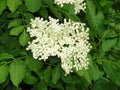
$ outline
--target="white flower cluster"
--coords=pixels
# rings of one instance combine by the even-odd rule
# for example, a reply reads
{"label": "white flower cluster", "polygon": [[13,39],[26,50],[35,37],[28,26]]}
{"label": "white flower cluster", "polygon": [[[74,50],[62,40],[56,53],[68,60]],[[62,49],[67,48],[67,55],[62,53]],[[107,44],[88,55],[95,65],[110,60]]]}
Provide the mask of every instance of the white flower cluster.
{"label": "white flower cluster", "polygon": [[87,55],[90,50],[91,46],[89,42],[88,43],[89,36],[89,32],[88,34],[89,29],[87,27],[85,31],[85,25],[84,23],[74,22],[70,20],[68,22],[65,18],[64,21],[64,23],[59,23],[59,21],[58,19],[54,19],[50,17],[49,16],[49,21],[45,20],[42,19],[44,18],[38,18],[38,17],[33,20],[31,20],[31,28],[29,28],[28,27],[27,32],[29,32],[30,36],[32,39],[32,40],[29,44],[27,48],[27,50],[31,50],[31,51],[33,54],[34,59],[44,60],[45,61],[47,60],[49,56],[58,56],[61,60],[61,66],[65,72],[66,74],[66,75],[73,71],[74,68],[76,70],[87,69],[89,64],[89,59],[88,61]]}
{"label": "white flower cluster", "polygon": [[73,4],[75,7],[75,14],[79,13],[81,11],[79,10],[85,11],[86,7],[86,5],[85,0],[54,0],[54,3],[61,6],[62,8],[64,5],[65,4]]}

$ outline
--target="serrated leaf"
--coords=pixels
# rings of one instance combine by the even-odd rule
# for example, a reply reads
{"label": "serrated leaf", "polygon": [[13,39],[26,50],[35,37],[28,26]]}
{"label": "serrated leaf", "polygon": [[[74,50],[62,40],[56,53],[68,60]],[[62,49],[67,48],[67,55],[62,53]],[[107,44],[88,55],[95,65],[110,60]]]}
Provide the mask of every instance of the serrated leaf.
{"label": "serrated leaf", "polygon": [[[1,45],[0,48],[0,54],[4,52],[6,52],[5,47]],[[1,40],[1,39],[0,38],[0,40]]]}
{"label": "serrated leaf", "polygon": [[71,16],[67,16],[72,20],[75,21],[80,22],[80,18],[78,16],[74,15],[69,15]]}
{"label": "serrated leaf", "polygon": [[119,67],[120,63],[113,62],[109,61],[105,61],[104,60],[103,65],[104,70],[109,77],[116,85],[120,86],[120,65]]}
{"label": "serrated leaf", "polygon": [[[90,79],[95,81],[101,77],[103,76],[101,75],[105,74],[101,71],[100,70],[97,64],[94,63],[92,58],[89,54],[90,65],[88,70],[90,78],[92,78]],[[100,56],[99,53],[98,55]]]}
{"label": "serrated leaf", "polygon": [[60,20],[62,20],[62,15],[56,8],[52,7],[50,7],[50,11],[54,14],[54,16]]}
{"label": "serrated leaf", "polygon": [[[0,85],[0,89],[3,90],[4,90],[4,88],[8,86],[9,82],[9,78],[8,78],[5,80],[6,81],[1,84]],[[8,72],[9,72],[9,71],[8,70]]]}
{"label": "serrated leaf", "polygon": [[116,86],[109,81],[109,80],[105,78],[101,78],[97,80],[93,86],[93,89],[91,90],[118,90]]}
{"label": "serrated leaf", "polygon": [[84,71],[83,70],[79,70],[75,72],[80,76],[83,76],[84,75]]}
{"label": "serrated leaf", "polygon": [[75,11],[74,6],[73,4],[65,4],[62,8],[62,9],[71,15],[75,15]]}
{"label": "serrated leaf", "polygon": [[23,21],[19,18],[17,18],[15,19],[10,21],[8,25],[8,29],[12,27],[20,25],[22,22]]}
{"label": "serrated leaf", "polygon": [[52,6],[54,4],[53,0],[43,0],[44,3],[50,6]]}
{"label": "serrated leaf", "polygon": [[44,79],[47,84],[50,80],[51,74],[51,72],[52,68],[49,66],[45,69],[44,74]]}
{"label": "serrated leaf", "polygon": [[65,87],[66,89],[64,90],[78,90],[76,86],[73,84],[74,85],[69,85],[69,84]]}
{"label": "serrated leaf", "polygon": [[117,43],[114,48],[116,50],[120,50],[120,38],[119,38]]}
{"label": "serrated leaf", "polygon": [[10,12],[12,13],[8,13],[7,18],[18,18],[20,16],[20,12],[16,11],[14,13]]}
{"label": "serrated leaf", "polygon": [[5,82],[5,81],[7,78],[9,71],[9,69],[7,65],[5,64],[3,65],[1,65],[0,68],[0,84],[4,82]]}
{"label": "serrated leaf", "polygon": [[30,13],[26,12],[24,13],[25,21],[29,26],[30,20],[34,18],[34,15]]}
{"label": "serrated leaf", "polygon": [[75,72],[81,77],[84,77],[85,78],[87,82],[91,83],[91,79],[88,71],[86,70],[80,70]]}
{"label": "serrated leaf", "polygon": [[65,76],[63,75],[61,76],[63,81],[68,84],[76,84],[80,83],[81,78],[80,80],[81,75],[80,77],[77,75],[70,75],[72,74]]}
{"label": "serrated leaf", "polygon": [[47,19],[48,17],[48,12],[46,8],[41,8],[39,12],[41,16]]}
{"label": "serrated leaf", "polygon": [[25,63],[31,71],[38,72],[39,71],[40,72],[41,67],[42,69],[43,63],[41,61],[33,59],[33,58],[29,56],[29,57],[26,58]]}
{"label": "serrated leaf", "polygon": [[115,27],[116,31],[120,32],[120,23],[119,23],[115,25]]}
{"label": "serrated leaf", "polygon": [[105,30],[102,36],[101,40],[108,38],[113,38],[118,36],[118,34],[113,30],[115,29],[110,29],[112,30]]}
{"label": "serrated leaf", "polygon": [[[5,90],[22,90],[22,88],[14,86],[15,85],[9,85],[11,84],[7,85],[7,88],[6,86]],[[4,90],[4,89],[3,89],[3,90]]]}
{"label": "serrated leaf", "polygon": [[0,0],[0,16],[5,9],[7,5],[7,0]]}
{"label": "serrated leaf", "polygon": [[33,13],[39,10],[42,4],[41,0],[25,0],[25,5],[26,5],[28,10],[31,12],[33,12]]}
{"label": "serrated leaf", "polygon": [[89,70],[89,74],[91,79],[95,81],[101,77],[102,77],[103,73],[103,72],[99,70],[98,66],[95,64],[93,64]]}
{"label": "serrated leaf", "polygon": [[[86,0],[87,9],[86,16],[87,14],[87,19],[92,29],[95,30],[94,32],[99,35],[101,36],[103,32],[104,28],[103,29],[103,24],[104,16],[102,11],[97,5],[96,7],[96,3],[92,0]],[[99,9],[98,10],[98,8],[99,8]]]}
{"label": "serrated leaf", "polygon": [[56,66],[53,71],[52,74],[52,80],[53,84],[56,84],[60,78],[61,74],[60,71],[60,67]]}
{"label": "serrated leaf", "polygon": [[[26,56],[27,54],[26,50],[23,50],[23,49],[18,49],[18,46],[15,44],[14,46],[11,47],[15,47],[16,49],[11,51],[12,54],[13,54],[13,56],[17,57],[16,56],[22,55],[21,56]],[[16,45],[16,47],[15,46]],[[19,43],[18,43],[19,44]],[[17,47],[17,48],[16,48]]]}
{"label": "serrated leaf", "polygon": [[68,19],[72,19],[70,20],[80,22],[80,18],[74,14],[72,15],[67,12],[63,12],[63,15]]}
{"label": "serrated leaf", "polygon": [[19,41],[20,45],[25,46],[27,45],[29,40],[30,40],[29,34],[24,30],[21,35],[20,34]]}
{"label": "serrated leaf", "polygon": [[109,39],[105,40],[102,44],[102,50],[105,52],[109,51],[112,47],[114,47],[117,42],[117,38],[113,38],[115,39]]}
{"label": "serrated leaf", "polygon": [[10,78],[13,84],[17,87],[18,87],[18,86],[22,81],[24,78],[26,70],[26,67],[24,62],[20,60],[18,60],[14,61],[14,62],[10,64],[10,70],[9,68],[10,74]]}
{"label": "serrated leaf", "polygon": [[113,5],[113,1],[101,0],[99,1],[101,2],[99,2],[102,7],[108,5],[106,6],[111,5],[112,6]]}
{"label": "serrated leaf", "polygon": [[10,35],[17,36],[24,30],[24,26],[20,25],[18,26],[17,26],[11,29],[10,31]]}
{"label": "serrated leaf", "polygon": [[91,84],[91,79],[89,74],[87,70],[85,70],[84,73],[83,77]]}
{"label": "serrated leaf", "polygon": [[11,12],[15,12],[18,7],[18,6],[22,4],[22,0],[7,0],[7,5],[9,9]]}
{"label": "serrated leaf", "polygon": [[41,69],[40,71],[37,71],[36,73],[39,78],[41,81],[44,80],[44,73]]}
{"label": "serrated leaf", "polygon": [[46,83],[42,82],[39,83],[34,85],[32,89],[30,90],[48,90],[47,87]]}
{"label": "serrated leaf", "polygon": [[0,62],[2,60],[9,59],[13,59],[14,58],[12,54],[6,53],[1,53],[0,56]]}
{"label": "serrated leaf", "polygon": [[26,73],[25,77],[24,78],[24,83],[29,84],[27,85],[32,85],[36,83],[37,83],[38,79],[34,76],[30,74],[32,73]]}

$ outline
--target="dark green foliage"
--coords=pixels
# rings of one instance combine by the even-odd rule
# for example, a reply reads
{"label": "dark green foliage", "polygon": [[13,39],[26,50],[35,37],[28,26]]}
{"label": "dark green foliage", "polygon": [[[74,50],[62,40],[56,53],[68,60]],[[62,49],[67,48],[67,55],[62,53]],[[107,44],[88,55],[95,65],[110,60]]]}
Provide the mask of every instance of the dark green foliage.
{"label": "dark green foliage", "polygon": [[[87,9],[86,10],[86,15],[83,11],[76,15],[74,13],[73,5],[68,4],[61,8],[61,7],[54,4],[53,0],[0,0],[0,90],[120,90],[120,10],[119,3],[120,5],[120,0],[86,0]],[[33,19],[35,17],[41,17],[47,20],[49,16],[59,19],[61,23],[65,17],[67,19],[71,19],[74,21],[81,21],[85,22],[90,29],[90,42],[92,46],[92,50],[90,52],[88,56],[90,60],[89,70],[85,71],[82,70],[73,72],[69,75],[65,76],[64,72],[61,67],[59,58],[55,57],[51,57],[45,62],[37,60],[34,60],[31,53],[25,50],[28,43],[30,39],[29,35],[26,30],[30,25],[30,19]]]}

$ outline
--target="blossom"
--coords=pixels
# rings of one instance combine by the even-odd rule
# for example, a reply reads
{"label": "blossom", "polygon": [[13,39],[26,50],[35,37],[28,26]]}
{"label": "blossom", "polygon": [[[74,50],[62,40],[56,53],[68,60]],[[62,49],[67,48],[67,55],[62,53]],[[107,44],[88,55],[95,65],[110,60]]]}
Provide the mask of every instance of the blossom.
{"label": "blossom", "polygon": [[89,60],[87,56],[88,52],[90,51],[91,47],[90,43],[88,42],[89,38],[89,28],[85,28],[85,24],[84,23],[76,22],[72,22],[74,21],[64,19],[64,21],[63,23],[59,23],[59,21],[60,20],[49,17],[49,20],[43,20],[43,18],[36,17],[33,21],[33,19],[31,19],[31,27],[28,27],[27,31],[32,39],[31,40],[31,41],[26,49],[26,50],[30,50],[32,52],[34,59],[44,60],[45,61],[51,56],[56,56],[61,59],[61,66],[63,70],[64,70],[66,75],[73,71],[73,69],[78,70],[87,69],[89,64]]}
{"label": "blossom", "polygon": [[64,5],[65,4],[73,4],[75,8],[74,7],[75,11],[75,15],[76,14],[80,12],[80,10],[85,11],[86,7],[86,5],[85,0],[54,0],[54,3],[61,6],[62,8]]}

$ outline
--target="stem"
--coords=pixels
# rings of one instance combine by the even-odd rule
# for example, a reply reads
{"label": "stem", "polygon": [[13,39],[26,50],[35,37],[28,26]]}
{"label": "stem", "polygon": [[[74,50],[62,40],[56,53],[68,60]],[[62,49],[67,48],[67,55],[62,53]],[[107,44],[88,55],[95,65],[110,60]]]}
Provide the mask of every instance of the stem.
{"label": "stem", "polygon": [[13,58],[8,61],[2,61],[0,64],[0,66],[4,64],[9,64],[15,61],[16,60],[21,60],[26,58],[26,56],[22,56],[24,57],[14,58]]}

